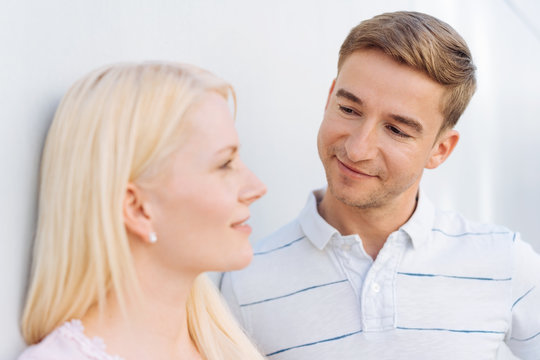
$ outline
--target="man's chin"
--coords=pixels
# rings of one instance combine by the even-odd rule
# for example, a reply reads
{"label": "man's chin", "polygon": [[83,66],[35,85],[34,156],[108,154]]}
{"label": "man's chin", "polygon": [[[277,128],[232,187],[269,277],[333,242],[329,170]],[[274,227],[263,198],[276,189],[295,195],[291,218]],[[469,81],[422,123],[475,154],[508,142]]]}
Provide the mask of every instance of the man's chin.
{"label": "man's chin", "polygon": [[346,189],[342,187],[338,187],[329,185],[328,190],[333,197],[340,202],[350,207],[361,209],[365,209],[376,208],[380,206],[380,200],[378,196],[376,196],[376,192],[371,191],[368,189],[355,189],[350,187]]}
{"label": "man's chin", "polygon": [[380,207],[380,202],[374,199],[367,199],[357,198],[353,199],[349,198],[342,197],[344,198],[338,198],[339,201],[348,206],[354,208],[364,210],[368,209],[372,209]]}

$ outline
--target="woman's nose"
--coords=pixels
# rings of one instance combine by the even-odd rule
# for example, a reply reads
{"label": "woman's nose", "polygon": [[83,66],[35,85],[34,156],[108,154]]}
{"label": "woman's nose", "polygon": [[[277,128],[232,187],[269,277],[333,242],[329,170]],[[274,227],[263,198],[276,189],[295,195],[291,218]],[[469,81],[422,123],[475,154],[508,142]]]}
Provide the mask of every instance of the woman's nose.
{"label": "woman's nose", "polygon": [[246,167],[246,178],[245,185],[240,194],[240,200],[248,204],[248,205],[252,203],[266,194],[267,190],[266,186],[251,170]]}

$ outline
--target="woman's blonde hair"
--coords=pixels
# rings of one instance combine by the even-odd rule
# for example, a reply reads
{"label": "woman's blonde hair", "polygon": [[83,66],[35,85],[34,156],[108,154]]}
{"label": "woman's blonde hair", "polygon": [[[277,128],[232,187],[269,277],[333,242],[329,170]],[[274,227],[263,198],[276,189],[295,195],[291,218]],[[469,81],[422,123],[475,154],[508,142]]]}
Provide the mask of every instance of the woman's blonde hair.
{"label": "woman's blonde hair", "polygon": [[[206,71],[193,66],[181,64],[148,63],[144,64],[118,64],[96,70],[74,84],[61,101],[48,134],[42,159],[38,225],[34,248],[31,280],[22,320],[22,332],[27,344],[37,343],[58,326],[68,320],[81,317],[93,306],[103,309],[108,292],[113,291],[121,305],[125,303],[126,293],[139,289],[124,224],[122,206],[127,184],[155,176],[171,154],[178,148],[179,140],[186,136],[184,114],[199,96],[210,91],[216,92],[226,99],[231,95],[235,102],[234,93],[230,85]],[[253,359],[262,358],[228,312],[214,286],[203,274],[195,280],[187,306],[189,332],[205,359]]]}

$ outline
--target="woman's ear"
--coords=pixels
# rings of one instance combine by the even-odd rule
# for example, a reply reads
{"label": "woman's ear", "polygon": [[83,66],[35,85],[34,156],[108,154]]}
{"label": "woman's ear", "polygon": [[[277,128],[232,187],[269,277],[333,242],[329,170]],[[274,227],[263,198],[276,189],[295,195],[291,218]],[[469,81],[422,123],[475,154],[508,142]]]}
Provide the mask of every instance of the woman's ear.
{"label": "woman's ear", "polygon": [[149,205],[143,196],[143,193],[139,187],[133,183],[129,182],[126,189],[123,205],[123,212],[124,222],[127,232],[133,236],[134,238],[144,242],[151,243],[155,242],[156,236],[152,225]]}
{"label": "woman's ear", "polygon": [[428,169],[433,169],[437,167],[445,161],[450,155],[459,141],[459,132],[453,129],[449,129],[440,134],[432,150],[429,158],[427,162],[425,167]]}

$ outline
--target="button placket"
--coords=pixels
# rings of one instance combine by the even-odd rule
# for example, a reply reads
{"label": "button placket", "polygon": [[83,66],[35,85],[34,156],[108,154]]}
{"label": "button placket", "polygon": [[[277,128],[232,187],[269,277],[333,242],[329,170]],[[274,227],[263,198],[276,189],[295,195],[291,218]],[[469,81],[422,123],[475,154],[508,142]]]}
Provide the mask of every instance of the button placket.
{"label": "button placket", "polygon": [[349,280],[360,306],[363,288],[365,279],[370,266],[372,263],[372,259],[367,257],[361,250],[361,240],[357,235],[341,237],[337,235],[333,239],[333,252],[344,274]]}
{"label": "button placket", "polygon": [[380,331],[389,329],[394,326],[395,312],[393,284],[394,273],[402,253],[403,247],[403,240],[397,233],[393,233],[388,239],[388,243],[383,248],[374,262],[365,279],[364,286],[362,290],[362,320],[366,331]]}

